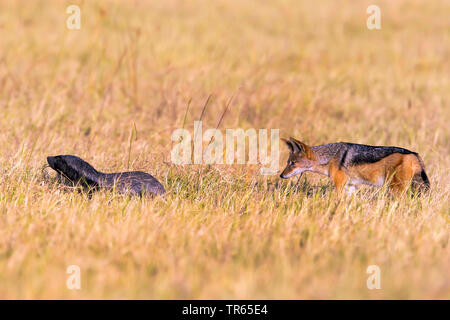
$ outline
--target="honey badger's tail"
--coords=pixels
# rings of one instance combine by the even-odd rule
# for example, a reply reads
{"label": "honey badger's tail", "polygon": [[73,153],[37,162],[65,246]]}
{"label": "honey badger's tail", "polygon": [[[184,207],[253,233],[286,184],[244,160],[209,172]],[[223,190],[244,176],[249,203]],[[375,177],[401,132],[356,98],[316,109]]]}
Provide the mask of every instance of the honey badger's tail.
{"label": "honey badger's tail", "polygon": [[415,174],[412,181],[412,188],[420,192],[425,192],[429,191],[430,187],[430,182],[428,177],[425,171],[425,167],[423,161],[420,156],[416,154],[417,157],[421,167],[421,171]]}

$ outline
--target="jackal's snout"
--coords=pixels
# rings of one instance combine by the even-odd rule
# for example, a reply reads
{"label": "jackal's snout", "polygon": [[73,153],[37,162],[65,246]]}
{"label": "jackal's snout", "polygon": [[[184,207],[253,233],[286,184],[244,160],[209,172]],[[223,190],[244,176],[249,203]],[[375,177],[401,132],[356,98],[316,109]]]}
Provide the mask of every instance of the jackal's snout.
{"label": "jackal's snout", "polygon": [[292,169],[288,167],[289,168],[284,169],[282,173],[280,174],[280,178],[285,179],[287,179],[297,175],[299,175],[301,176],[303,172],[302,171],[297,169],[298,170],[292,170]]}
{"label": "jackal's snout", "polygon": [[285,168],[282,172],[281,171],[280,178],[285,179],[289,178],[288,177],[289,172],[287,172],[287,169],[289,168]]}

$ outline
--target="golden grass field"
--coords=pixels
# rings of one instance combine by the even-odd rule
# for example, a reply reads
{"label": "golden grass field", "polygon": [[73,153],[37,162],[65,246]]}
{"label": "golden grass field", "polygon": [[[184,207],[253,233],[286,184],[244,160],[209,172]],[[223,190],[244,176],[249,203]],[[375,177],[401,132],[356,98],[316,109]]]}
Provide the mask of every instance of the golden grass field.
{"label": "golden grass field", "polygon": [[[34,1],[0,0],[0,299],[93,299],[97,298],[180,299],[337,299],[450,298],[449,198],[450,192],[450,42],[449,1],[301,1],[297,0],[271,1]],[[203,118],[204,130],[216,126],[229,99],[236,95],[219,128],[279,128],[281,137],[293,136],[312,145],[340,141],[380,145],[397,145],[422,154],[432,186],[429,196],[395,198],[367,187],[354,197],[338,198],[328,179],[308,174],[299,181],[259,175],[256,166],[238,165],[223,166],[175,165],[170,161],[172,131],[183,126],[191,131],[209,94],[212,98]],[[77,154],[104,172],[142,170],[155,175],[167,189],[167,198],[146,199],[130,198],[107,192],[89,195],[69,191],[48,179],[49,169],[43,170],[48,155]],[[71,3],[81,7],[81,30],[66,29],[66,8]],[[381,7],[381,30],[368,30],[366,7],[374,3]],[[81,290],[69,290],[66,285],[68,265],[79,265],[81,272]],[[369,290],[366,285],[368,265],[379,265],[381,272],[381,290]],[[289,151],[281,144],[280,171],[284,166]]]}

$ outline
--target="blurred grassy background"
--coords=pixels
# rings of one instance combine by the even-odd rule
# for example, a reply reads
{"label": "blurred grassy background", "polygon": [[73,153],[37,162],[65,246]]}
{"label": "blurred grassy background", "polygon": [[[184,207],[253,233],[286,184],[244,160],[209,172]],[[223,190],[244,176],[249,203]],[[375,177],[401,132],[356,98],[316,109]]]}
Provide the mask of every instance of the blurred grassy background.
{"label": "blurred grassy background", "polygon": [[[12,1],[0,0],[0,173],[0,298],[450,298],[449,206],[450,122],[450,30],[448,1],[253,1]],[[298,188],[280,178],[259,176],[254,168],[243,166],[216,167],[176,166],[170,163],[171,131],[182,127],[187,104],[192,99],[185,127],[191,130],[209,94],[213,98],[203,118],[204,129],[215,127],[230,96],[237,94],[220,128],[279,128],[282,136],[293,136],[313,145],[338,141],[401,146],[421,153],[432,183],[432,194],[422,199],[392,199],[382,195],[372,198],[370,192],[339,203],[326,180],[309,175]],[[45,180],[41,169],[47,155],[78,154],[102,171],[144,170],[158,177],[169,192],[166,200],[136,200],[102,192],[89,199],[86,195],[66,192]],[[78,263],[82,273],[82,291],[66,289],[66,267]],[[365,269],[371,264],[380,265],[382,290],[367,290]],[[372,4],[380,5],[382,30],[371,31],[366,28],[367,6]],[[66,6],[77,3],[81,9],[81,30],[66,29]],[[283,149],[281,167],[288,155]]]}

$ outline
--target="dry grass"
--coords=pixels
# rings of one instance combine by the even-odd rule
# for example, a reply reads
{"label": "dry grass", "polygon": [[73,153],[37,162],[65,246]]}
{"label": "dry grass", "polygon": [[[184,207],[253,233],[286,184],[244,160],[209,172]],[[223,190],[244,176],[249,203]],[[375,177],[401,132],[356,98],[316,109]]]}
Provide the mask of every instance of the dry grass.
{"label": "dry grass", "polygon": [[[385,298],[450,298],[449,201],[450,123],[450,33],[448,1],[376,1],[382,9],[382,30],[370,32],[366,27],[368,1],[95,1],[82,1],[82,30],[70,31],[65,28],[66,6],[77,1],[1,1],[0,6],[0,129],[0,298]],[[257,175],[255,169],[241,165],[222,167],[176,166],[170,163],[171,131],[182,126],[187,103],[192,99],[186,125],[190,131],[209,93],[214,96],[204,116],[204,127],[215,127],[226,103],[234,93],[238,94],[223,122],[221,128],[280,128],[282,137],[291,135],[313,144],[339,141],[402,146],[421,153],[433,186],[430,195],[421,199],[393,198],[367,190],[352,199],[338,200],[326,180],[309,175],[294,189],[294,182]],[[101,192],[90,199],[84,194],[69,192],[45,180],[41,170],[47,155],[77,154],[104,171],[143,170],[154,174],[169,191],[166,200],[131,199]],[[66,289],[66,267],[75,263],[81,267],[83,288],[76,292]],[[367,290],[365,269],[372,264],[381,266],[381,290]],[[288,154],[283,149],[281,166]]]}

